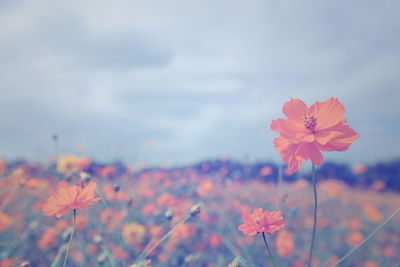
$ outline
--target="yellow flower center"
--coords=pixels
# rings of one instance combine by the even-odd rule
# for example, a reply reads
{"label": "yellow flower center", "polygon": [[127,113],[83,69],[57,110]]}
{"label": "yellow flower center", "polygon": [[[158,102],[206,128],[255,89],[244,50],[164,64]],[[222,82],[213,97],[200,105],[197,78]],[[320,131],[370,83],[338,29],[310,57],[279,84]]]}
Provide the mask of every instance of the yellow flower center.
{"label": "yellow flower center", "polygon": [[302,120],[303,120],[304,127],[309,130],[314,130],[316,126],[317,122],[316,117],[315,119],[314,115],[310,114],[306,114],[303,118]]}

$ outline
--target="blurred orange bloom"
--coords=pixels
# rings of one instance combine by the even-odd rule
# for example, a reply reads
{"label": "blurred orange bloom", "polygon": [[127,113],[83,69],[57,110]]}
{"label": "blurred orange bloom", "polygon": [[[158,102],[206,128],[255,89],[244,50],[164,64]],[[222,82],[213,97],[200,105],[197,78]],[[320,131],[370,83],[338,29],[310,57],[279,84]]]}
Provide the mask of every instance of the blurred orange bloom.
{"label": "blurred orange bloom", "polygon": [[27,180],[24,185],[27,188],[34,190],[41,190],[45,189],[49,186],[49,182],[47,180],[43,179],[40,179],[32,178],[28,180]]}
{"label": "blurred orange bloom", "polygon": [[345,110],[342,104],[337,99],[331,98],[326,101],[321,103],[317,102],[308,108],[306,104],[300,99],[292,99],[284,104],[283,112],[289,119],[283,119],[273,120],[271,124],[271,130],[280,133],[280,136],[274,139],[275,149],[281,156],[284,162],[288,164],[288,175],[298,171],[302,163],[310,159],[314,165],[321,165],[323,162],[323,157],[320,150],[325,152],[334,151],[346,151],[359,135],[345,124],[347,119],[343,119]]}
{"label": "blurred orange bloom", "polygon": [[48,249],[56,246],[58,242],[57,237],[57,233],[55,229],[54,228],[50,228],[44,232],[39,240],[38,240],[37,244],[39,248],[44,249]]}
{"label": "blurred orange bloom", "polygon": [[125,193],[127,192],[120,191],[116,192],[113,185],[109,184],[105,184],[102,189],[102,192],[105,198],[109,201],[118,201],[120,202],[127,201],[128,197],[129,196]]}
{"label": "blurred orange bloom", "polygon": [[98,251],[98,249],[96,245],[90,243],[90,245],[89,243],[86,247],[86,252],[89,254],[96,255],[96,254]]}
{"label": "blurred orange bloom", "polygon": [[260,175],[264,177],[266,176],[270,176],[268,175],[272,174],[272,170],[271,167],[267,166],[264,166],[260,171]]}
{"label": "blurred orange bloom", "polygon": [[209,243],[211,247],[216,247],[223,242],[222,241],[222,240],[220,236],[216,235],[212,234],[214,235],[211,235],[209,239]]}
{"label": "blurred orange bloom", "polygon": [[71,155],[63,155],[65,156],[60,156],[57,163],[57,170],[59,173],[66,174],[71,171],[75,169],[76,169],[76,165],[77,159],[75,156]]}
{"label": "blurred orange bloom", "polygon": [[377,181],[373,182],[370,186],[371,189],[375,191],[380,191],[385,189],[386,185],[386,183],[382,181]]}
{"label": "blurred orange bloom", "polygon": [[91,205],[92,205],[102,198],[95,197],[96,183],[91,181],[85,188],[83,188],[77,185],[69,186],[67,182],[62,181],[57,184],[58,194],[54,190],[49,190],[50,197],[47,200],[42,209],[44,216],[51,216],[55,215],[58,219],[59,218],[65,215],[74,209],[82,208],[83,209],[87,209]]}
{"label": "blurred orange bloom", "polygon": [[100,176],[103,178],[108,178],[112,177],[116,175],[116,169],[112,166],[107,166],[103,168],[100,172]]}
{"label": "blurred orange bloom", "polygon": [[5,174],[7,166],[7,164],[2,160],[4,159],[0,158],[0,175],[1,175]]}
{"label": "blurred orange bloom", "polygon": [[356,174],[354,175],[365,173],[367,170],[368,169],[366,165],[362,164],[359,164],[352,167],[352,169],[353,174]]}
{"label": "blurred orange bloom", "polygon": [[395,249],[393,247],[389,246],[385,246],[382,250],[383,255],[388,258],[395,258],[397,254]]}
{"label": "blurred orange bloom", "polygon": [[69,222],[66,220],[60,220],[56,223],[55,228],[56,229],[60,231],[62,231],[66,229],[70,226]]}
{"label": "blurred orange bloom", "polygon": [[2,232],[6,230],[12,223],[12,218],[6,214],[2,213],[0,213],[0,232]]}
{"label": "blurred orange bloom", "polygon": [[356,246],[362,242],[364,238],[362,234],[359,232],[354,232],[349,235],[348,235],[346,239],[347,243],[353,246]]}
{"label": "blurred orange bloom", "polygon": [[363,207],[363,211],[366,217],[370,222],[377,223],[381,222],[383,218],[382,214],[378,211],[376,207],[370,204],[365,204]]}
{"label": "blurred orange bloom", "polygon": [[4,259],[0,260],[0,267],[12,267],[17,266],[17,261],[15,259],[11,259],[11,258],[9,259]]}
{"label": "blurred orange bloom", "polygon": [[335,264],[339,259],[337,256],[333,255],[334,256],[330,256],[330,258],[328,260],[327,266],[331,266]]}
{"label": "blurred orange bloom", "polygon": [[77,171],[80,172],[86,170],[91,164],[91,163],[90,159],[86,157],[81,157],[83,158],[77,159],[78,160],[74,163],[76,163]]}
{"label": "blurred orange bloom", "polygon": [[129,258],[129,254],[125,251],[121,249],[123,248],[117,247],[115,247],[112,251],[112,256],[116,259],[122,260],[127,259]]}
{"label": "blurred orange bloom", "polygon": [[364,267],[378,267],[378,265],[375,261],[369,260],[366,262],[365,261]]}
{"label": "blurred orange bloom", "polygon": [[153,203],[148,203],[150,204],[146,204],[142,209],[142,213],[146,216],[147,216],[153,213],[157,208],[157,206]]}
{"label": "blurred orange bloom", "polygon": [[80,214],[76,216],[76,229],[81,230],[83,230],[87,228],[88,224],[88,219],[85,214]]}
{"label": "blurred orange bloom", "polygon": [[347,225],[350,230],[357,231],[362,228],[362,224],[361,221],[355,218],[350,218]]}
{"label": "blurred orange bloom", "polygon": [[122,235],[125,242],[125,243],[129,245],[140,244],[146,232],[146,228],[142,225],[135,222],[133,222],[128,224],[124,224],[122,231]]}
{"label": "blurred orange bloom", "polygon": [[210,193],[213,190],[214,186],[214,185],[211,181],[207,180],[205,181],[204,181],[199,184],[198,191],[199,195],[203,197],[207,196],[209,192]]}
{"label": "blurred orange bloom", "polygon": [[245,222],[237,228],[241,231],[246,235],[253,236],[259,233],[265,232],[265,233],[270,235],[275,232],[285,227],[284,226],[283,218],[280,211],[267,211],[263,212],[262,208],[256,208],[253,212],[253,214],[245,213],[247,214],[242,215],[242,220]]}
{"label": "blurred orange bloom", "polygon": [[294,238],[293,234],[287,231],[282,231],[278,233],[278,234],[275,241],[276,245],[277,253],[282,257],[286,258],[290,256],[294,250],[295,246],[294,245]]}

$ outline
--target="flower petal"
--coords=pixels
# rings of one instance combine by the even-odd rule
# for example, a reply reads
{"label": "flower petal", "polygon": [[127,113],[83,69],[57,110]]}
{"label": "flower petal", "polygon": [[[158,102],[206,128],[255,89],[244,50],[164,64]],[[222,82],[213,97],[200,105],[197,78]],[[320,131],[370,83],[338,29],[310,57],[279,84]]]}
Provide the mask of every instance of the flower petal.
{"label": "flower petal", "polygon": [[296,159],[302,161],[306,161],[311,158],[313,164],[316,165],[321,165],[323,162],[323,157],[317,146],[313,143],[301,143],[298,148],[296,152]]}
{"label": "flower petal", "polygon": [[58,182],[57,186],[57,190],[59,193],[62,188],[66,188],[70,187],[68,183],[64,181],[60,181],[61,182]]}
{"label": "flower petal", "polygon": [[295,139],[300,138],[308,134],[307,130],[301,125],[299,124],[293,123],[293,121],[283,119],[280,119],[273,121],[271,125],[271,130],[279,131],[280,132],[282,137],[288,138],[291,139]]}
{"label": "flower petal", "polygon": [[331,98],[326,101],[321,103],[317,102],[310,107],[310,112],[314,114],[317,120],[317,122],[315,130],[320,130],[332,127],[341,122],[344,116],[345,112],[345,107],[337,100],[339,99]]}
{"label": "flower petal", "polygon": [[308,109],[307,105],[301,100],[297,98],[286,102],[283,107],[283,112],[287,117],[290,120],[297,121],[300,123],[303,116],[304,116]]}
{"label": "flower petal", "polygon": [[340,136],[342,133],[338,131],[335,131],[323,130],[321,131],[316,131],[314,135],[316,140],[319,144],[324,145],[328,143],[331,140],[336,137]]}
{"label": "flower petal", "polygon": [[360,135],[353,130],[348,126],[343,126],[341,130],[341,135],[338,136],[331,139],[328,143],[324,144],[318,144],[319,149],[320,149],[325,152],[336,151],[346,151],[349,147]]}

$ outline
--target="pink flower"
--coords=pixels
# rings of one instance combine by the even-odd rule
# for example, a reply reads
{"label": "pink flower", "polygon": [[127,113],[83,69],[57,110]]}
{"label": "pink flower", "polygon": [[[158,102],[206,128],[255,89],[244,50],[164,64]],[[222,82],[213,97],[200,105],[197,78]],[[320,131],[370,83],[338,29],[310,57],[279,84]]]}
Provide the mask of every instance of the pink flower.
{"label": "pink flower", "polygon": [[359,135],[348,126],[344,117],[345,110],[342,104],[336,99],[331,98],[326,101],[321,103],[317,102],[308,108],[306,104],[299,99],[292,99],[284,104],[283,112],[288,118],[284,119],[273,120],[271,124],[271,130],[280,133],[280,136],[274,139],[275,149],[281,156],[284,162],[288,164],[288,173],[291,174],[299,170],[302,163],[310,159],[314,165],[321,165],[323,162],[323,157],[320,151],[328,152],[331,151],[346,151]]}

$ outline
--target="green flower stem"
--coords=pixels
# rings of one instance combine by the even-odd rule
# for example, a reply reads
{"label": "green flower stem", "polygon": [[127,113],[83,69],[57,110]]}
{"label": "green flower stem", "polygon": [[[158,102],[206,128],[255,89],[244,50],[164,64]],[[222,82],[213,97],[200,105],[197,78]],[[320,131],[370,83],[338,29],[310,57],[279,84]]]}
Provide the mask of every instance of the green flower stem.
{"label": "green flower stem", "polygon": [[265,234],[263,231],[262,234],[264,241],[265,244],[270,256],[274,267],[277,267],[277,265],[274,258],[272,253],[270,249],[266,239]]}
{"label": "green flower stem", "polygon": [[116,267],[116,264],[114,259],[111,254],[110,250],[103,244],[101,246],[110,263],[112,267]]}
{"label": "green flower stem", "polygon": [[154,241],[157,237],[160,232],[164,229],[165,225],[165,223],[154,235],[152,238],[148,243],[139,256],[138,259],[141,259],[150,246]]}
{"label": "green flower stem", "polygon": [[[188,220],[191,216],[190,213],[189,215],[178,223],[166,234],[147,252],[142,256],[145,259],[154,249],[168,238],[178,227]],[[140,260],[140,257],[137,259]]]}
{"label": "green flower stem", "polygon": [[317,219],[317,203],[318,205],[317,198],[316,180],[315,173],[315,167],[313,163],[312,165],[312,177],[314,196],[314,223],[313,228],[311,245],[310,249],[309,256],[308,266],[311,267],[312,261],[312,257],[314,244],[316,231]]}
{"label": "green flower stem", "polygon": [[70,250],[73,237],[75,231],[76,223],[76,209],[73,210],[74,214],[73,227],[68,246],[66,253],[65,259],[64,260],[63,267],[67,266],[66,265],[66,264]]}
{"label": "green flower stem", "polygon": [[59,249],[57,254],[50,266],[51,267],[56,267],[58,264],[60,260],[62,255],[67,248],[67,244],[63,244],[65,245],[62,245]]}
{"label": "green flower stem", "polygon": [[394,217],[400,212],[400,207],[395,211],[381,224],[366,238],[358,245],[352,249],[344,256],[340,259],[333,265],[330,267],[334,267],[338,265],[344,261],[353,253],[359,248],[363,245],[370,239],[381,229]]}

